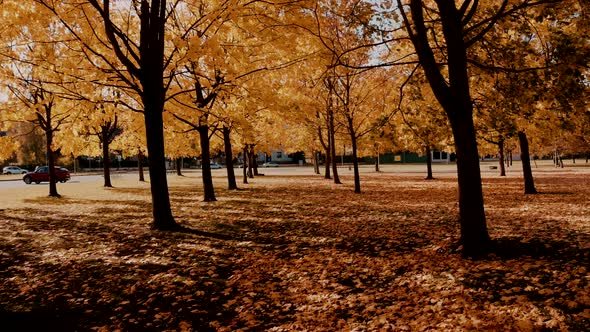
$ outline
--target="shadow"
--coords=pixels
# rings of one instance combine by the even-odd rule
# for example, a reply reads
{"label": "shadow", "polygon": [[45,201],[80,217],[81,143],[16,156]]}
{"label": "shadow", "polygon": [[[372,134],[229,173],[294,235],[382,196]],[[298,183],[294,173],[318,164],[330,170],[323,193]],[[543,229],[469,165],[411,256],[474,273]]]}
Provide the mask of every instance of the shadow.
{"label": "shadow", "polygon": [[148,187],[144,188],[125,188],[115,187],[110,189],[116,192],[128,194],[142,195],[146,195],[150,193],[150,189]]}
{"label": "shadow", "polygon": [[204,231],[199,230],[184,226],[181,226],[179,230],[178,230],[174,232],[181,233],[195,235],[204,237],[217,239],[222,240],[234,241],[235,240],[242,240],[242,238],[233,236],[226,234],[220,233],[216,233]]}
{"label": "shadow", "polygon": [[71,331],[77,331],[80,320],[84,317],[84,313],[81,311],[63,310],[51,308],[41,308],[33,310],[18,312],[0,309],[0,319],[2,327],[5,331],[62,331],[66,332]]}
{"label": "shadow", "polygon": [[[499,263],[480,265],[475,269],[470,269],[464,276],[461,282],[464,286],[472,290],[471,294],[476,301],[494,302],[503,305],[529,302],[540,308],[545,307],[551,301],[551,306],[569,315],[577,315],[584,311],[585,307],[577,304],[573,305],[567,301],[578,297],[580,288],[573,286],[587,278],[586,268],[575,268],[590,266],[590,248],[578,248],[572,243],[564,241],[556,241],[535,238],[528,240],[515,237],[495,239],[492,244],[492,250],[488,257],[482,260],[495,261]],[[572,321],[570,327],[577,331],[587,330],[588,326],[584,321]],[[511,268],[516,264],[523,269],[516,271]]]}
{"label": "shadow", "polygon": [[575,195],[576,193],[569,191],[539,191],[535,194],[538,195]]}
{"label": "shadow", "polygon": [[[488,259],[493,260],[497,259],[504,260],[516,259],[520,258],[545,259],[560,261],[568,261],[574,259],[584,259],[590,266],[590,249],[586,248],[580,248],[573,246],[571,242],[550,240],[546,238],[541,239],[537,238],[526,240],[520,237],[506,237],[492,240],[490,251],[490,255]],[[579,235],[573,235],[573,237],[579,237]]]}
{"label": "shadow", "polygon": [[[493,242],[489,255],[478,263],[461,261],[457,245],[449,243],[459,235],[456,211],[448,207],[456,201],[456,180],[448,177],[425,182],[421,174],[409,177],[381,176],[361,180],[364,193],[361,198],[353,193],[351,177],[344,177],[348,182],[338,187],[318,176],[288,176],[296,181],[284,182],[284,177],[267,174],[258,184],[235,191],[224,190],[225,181],[217,183],[215,188],[219,201],[214,204],[201,202],[202,188],[198,182],[169,187],[174,217],[181,226],[169,231],[150,230],[153,220],[148,188],[111,188],[102,200],[69,197],[32,199],[26,208],[0,210],[0,326],[8,331],[85,330],[105,326],[112,330],[135,331],[175,329],[188,321],[194,331],[216,330],[209,322],[217,322],[227,330],[247,329],[266,330],[296,322],[299,309],[308,304],[317,305],[292,291],[298,289],[308,294],[332,292],[348,305],[308,323],[337,318],[329,322],[335,331],[339,319],[361,325],[376,312],[354,307],[356,299],[367,298],[370,302],[387,305],[409,301],[407,307],[424,308],[423,298],[438,298],[446,287],[460,287],[461,301],[470,306],[497,302],[501,305],[531,303],[540,308],[549,305],[576,316],[584,310],[583,304],[570,308],[566,300],[575,299],[587,285],[586,267],[590,265],[589,239],[582,226],[523,215],[518,203],[541,202],[534,212],[543,212],[541,203],[559,201],[552,193],[543,198],[520,199],[519,182],[489,181],[501,185],[488,187],[499,192],[494,198],[497,205],[515,208],[495,211],[499,239]],[[573,191],[580,202],[571,209],[585,206],[584,189],[564,186],[547,189]],[[116,201],[112,193],[129,194]],[[443,271],[454,278],[438,278]],[[301,179],[313,179],[313,183],[299,183]],[[371,299],[376,293],[385,294],[382,298]],[[572,325],[571,330],[588,330]],[[570,196],[561,199],[571,205]],[[436,288],[428,282],[440,282]],[[422,276],[434,279],[414,279]]]}

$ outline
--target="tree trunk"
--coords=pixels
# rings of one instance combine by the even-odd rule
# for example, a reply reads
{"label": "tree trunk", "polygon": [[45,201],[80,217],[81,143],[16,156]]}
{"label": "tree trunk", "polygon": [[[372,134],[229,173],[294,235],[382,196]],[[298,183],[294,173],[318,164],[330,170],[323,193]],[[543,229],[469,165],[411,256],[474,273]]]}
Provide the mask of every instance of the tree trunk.
{"label": "tree trunk", "polygon": [[248,173],[247,171],[248,178],[254,178],[254,174],[253,170],[254,160],[253,148],[248,145],[249,146],[247,150],[248,162]]}
{"label": "tree trunk", "polygon": [[101,126],[102,131],[100,137],[102,145],[102,153],[104,162],[103,165],[104,187],[112,187],[111,181],[110,170],[111,162],[110,164],[109,147],[110,142],[109,137],[109,128],[106,126]]}
{"label": "tree trunk", "polygon": [[177,176],[182,176],[182,167],[183,159],[184,158],[180,157],[176,159],[176,170]]}
{"label": "tree trunk", "polygon": [[430,180],[434,179],[432,169],[432,154],[430,144],[426,144],[426,148],[427,164],[427,177],[424,179],[429,180]]}
{"label": "tree trunk", "polygon": [[140,148],[137,155],[138,161],[139,180],[141,182],[145,182],[143,166],[143,163],[144,157],[143,153]]}
{"label": "tree trunk", "polygon": [[53,129],[51,129],[50,116],[48,116],[47,119],[48,124],[47,125],[48,129],[45,130],[46,138],[46,150],[48,166],[49,178],[49,197],[61,197],[57,191],[57,179],[55,169],[55,157],[54,153],[52,149],[53,133]]}
{"label": "tree trunk", "polygon": [[518,136],[520,145],[522,166],[523,168],[524,183],[525,187],[525,194],[536,194],[537,192],[534,185],[534,181],[531,168],[529,150],[529,145],[528,140],[526,134],[522,131],[518,131]]}
{"label": "tree trunk", "polygon": [[200,138],[201,149],[202,169],[202,178],[204,193],[204,201],[209,202],[216,201],[211,171],[210,146],[209,135],[209,128],[206,124],[198,127],[198,131]]}
{"label": "tree trunk", "polygon": [[243,170],[243,182],[244,184],[248,184],[248,176],[247,172],[248,166],[249,161],[248,160],[249,158],[247,146],[246,144],[243,149],[243,162],[242,166]]}
{"label": "tree trunk", "polygon": [[361,194],[360,177],[357,157],[357,139],[356,134],[354,130],[353,122],[351,117],[348,117],[348,121],[349,133],[351,138],[352,152],[353,165],[354,175],[354,193]]}
{"label": "tree trunk", "polygon": [[258,171],[258,156],[255,152],[254,148],[252,148],[252,164],[253,174],[254,176],[258,176],[260,175]]}
{"label": "tree trunk", "polygon": [[558,156],[559,160],[559,166],[562,168],[564,168],[564,165],[563,160],[561,154]]}
{"label": "tree trunk", "polygon": [[[160,101],[151,100],[154,98],[147,97],[144,114],[146,130],[146,137],[147,143],[150,184],[152,198],[153,216],[153,228],[159,230],[174,230],[179,228],[172,215],[167,181],[164,148],[163,121],[162,113],[163,107],[156,107]],[[159,85],[157,90],[163,89]],[[145,95],[150,96],[149,92]]]}
{"label": "tree trunk", "polygon": [[461,231],[461,242],[463,246],[463,255],[469,257],[479,257],[489,250],[490,239],[488,234],[485,216],[478,150],[473,119],[473,107],[469,85],[469,76],[467,70],[467,46],[465,46],[462,16],[454,1],[436,0],[439,11],[440,24],[446,45],[445,50],[447,54],[446,78],[434,55],[429,37],[429,33],[425,24],[423,3],[419,0],[411,0],[409,4],[412,20],[405,21],[421,65],[435,96],[443,108],[449,119],[453,133],[457,158],[457,167],[459,198],[459,208]]}
{"label": "tree trunk", "polygon": [[319,157],[319,153],[321,153],[317,151],[313,151],[314,159],[314,173],[319,175],[320,174]]}
{"label": "tree trunk", "polygon": [[140,25],[139,66],[138,76],[142,87],[141,96],[144,108],[144,116],[149,168],[150,183],[153,211],[153,228],[159,230],[175,230],[179,228],[173,217],[171,209],[165,162],[165,151],[163,117],[166,90],[164,84],[164,61],[165,27],[166,19],[165,15],[166,1],[152,2],[152,8],[147,1],[142,1],[140,15],[141,27]]}
{"label": "tree trunk", "polygon": [[326,154],[324,169],[325,168],[324,174],[324,178],[327,179],[331,179],[331,169],[330,171],[331,165],[331,150],[328,148],[325,150]]}
{"label": "tree trunk", "polygon": [[467,112],[460,117],[455,118],[450,122],[452,123],[457,159],[457,168],[459,191],[459,201],[461,232],[461,241],[464,247],[464,255],[471,256],[477,257],[484,253],[488,248],[490,240],[487,229],[484,208],[483,196],[478,154],[477,145],[471,112]]}
{"label": "tree trunk", "polygon": [[508,148],[507,154],[504,158],[505,160],[505,164],[506,168],[509,168],[510,167],[509,162],[508,154],[509,156],[512,153],[510,148],[509,150]]}
{"label": "tree trunk", "polygon": [[230,136],[231,132],[230,128],[223,126],[224,147],[225,155],[227,172],[228,182],[228,190],[236,190],[238,189],[235,175],[233,165],[233,158],[231,140]]}
{"label": "tree trunk", "polygon": [[330,140],[329,138],[332,167],[333,178],[335,184],[341,184],[342,182],[340,181],[337,169],[336,149],[335,142],[335,131],[334,116],[332,111],[330,110],[328,115],[329,123],[328,128],[329,126],[329,132]]}
{"label": "tree trunk", "polygon": [[[331,159],[330,147],[331,145],[330,143],[329,126],[328,127],[327,144],[325,141],[322,134],[322,130],[321,126],[318,126],[318,137],[321,144],[325,152],[326,157],[325,160],[325,169],[324,178],[327,179],[331,179],[330,171]],[[319,114],[318,117],[319,119]]]}
{"label": "tree trunk", "polygon": [[376,148],[375,165],[375,172],[380,172],[380,155],[379,150],[380,149]]}
{"label": "tree trunk", "polygon": [[506,176],[506,171],[504,165],[504,157],[505,159],[504,150],[504,139],[500,139],[498,143],[499,153],[500,157],[499,158],[500,172],[500,176]]}

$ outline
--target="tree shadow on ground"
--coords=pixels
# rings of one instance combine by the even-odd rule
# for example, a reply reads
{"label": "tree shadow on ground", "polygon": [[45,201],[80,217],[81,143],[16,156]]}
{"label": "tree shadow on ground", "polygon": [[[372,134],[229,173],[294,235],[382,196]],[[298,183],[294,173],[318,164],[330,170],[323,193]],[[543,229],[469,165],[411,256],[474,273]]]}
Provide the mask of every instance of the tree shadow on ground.
{"label": "tree shadow on ground", "polygon": [[40,308],[24,311],[9,311],[0,308],[0,319],[2,327],[6,331],[62,331],[66,332],[79,330],[80,322],[85,313],[80,310],[63,310],[59,308]]}
{"label": "tree shadow on ground", "polygon": [[[458,234],[457,214],[446,206],[456,198],[456,188],[445,185],[452,180],[412,185],[413,178],[392,183],[387,176],[369,181],[373,187],[361,195],[354,195],[350,186],[337,188],[326,182],[316,186],[274,182],[263,188],[254,186],[230,193],[216,188],[219,200],[215,203],[200,203],[201,192],[198,186],[173,186],[170,190],[174,216],[182,227],[177,231],[150,231],[151,207],[148,188],[115,188],[113,192],[129,194],[127,199],[100,200],[65,198],[56,207],[47,199],[31,200],[37,204],[27,209],[9,209],[0,213],[0,255],[0,320],[29,328],[28,321],[43,322],[47,329],[69,330],[66,319],[79,330],[99,329],[133,331],[182,330],[181,324],[189,322],[191,331],[215,331],[214,321],[224,330],[268,330],[304,322],[301,329],[334,330],[341,319],[363,329],[367,320],[382,316],[399,318],[405,324],[418,318],[440,322],[442,317],[462,317],[468,305],[480,318],[494,320],[487,308],[529,309],[553,306],[576,317],[582,312],[584,300],[575,292],[587,288],[588,248],[575,245],[589,242],[586,233],[575,233],[572,229],[584,229],[570,223],[543,223],[529,217],[527,227],[515,226],[514,218],[521,218],[514,199],[516,186],[494,188],[503,192],[493,197],[496,205],[517,208],[500,210],[494,217],[499,236],[488,259],[477,262],[461,260],[457,251],[447,249]],[[447,301],[438,315],[424,316],[424,309],[432,307],[431,298]],[[574,330],[590,330],[582,323],[572,321],[567,324]],[[530,198],[541,205],[554,197]],[[555,237],[560,227],[566,228],[560,238]],[[568,304],[568,298],[574,298],[579,305]]]}
{"label": "tree shadow on ground", "polygon": [[[534,304],[539,308],[555,307],[571,316],[567,324],[574,330],[588,330],[590,326],[590,321],[571,318],[582,313],[586,308],[579,304],[584,302],[583,295],[576,290],[583,289],[588,289],[587,271],[583,266],[590,266],[590,247],[578,247],[572,242],[542,238],[503,237],[493,241],[490,254],[484,261],[493,263],[485,268],[480,267],[469,271],[463,276],[462,284],[466,287],[474,290],[474,300],[483,303],[494,303],[508,306],[520,302],[527,301]],[[516,260],[525,268],[517,272],[509,268]],[[569,234],[577,239],[584,238],[585,234]],[[569,286],[576,284],[575,289]]]}
{"label": "tree shadow on ground", "polygon": [[[556,240],[552,240],[545,238],[537,238],[525,239],[521,237],[506,237],[504,238],[494,239],[490,251],[491,259],[509,260],[510,259],[518,259],[523,257],[535,259],[544,259],[562,261],[567,261],[576,258],[576,259],[583,258],[590,263],[590,248],[580,248],[573,246],[571,242]],[[572,234],[571,237],[584,237],[584,234]]]}

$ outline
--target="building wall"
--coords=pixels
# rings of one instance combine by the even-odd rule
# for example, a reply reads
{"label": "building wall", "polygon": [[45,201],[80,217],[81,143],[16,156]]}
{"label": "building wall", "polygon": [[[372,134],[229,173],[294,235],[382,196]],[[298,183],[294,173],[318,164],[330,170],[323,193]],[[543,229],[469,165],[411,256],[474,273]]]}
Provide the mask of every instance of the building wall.
{"label": "building wall", "polygon": [[271,153],[269,154],[265,152],[259,152],[257,157],[257,161],[263,163],[269,161],[269,162],[286,163],[292,162],[292,158],[289,158],[287,154],[282,150],[271,150]]}

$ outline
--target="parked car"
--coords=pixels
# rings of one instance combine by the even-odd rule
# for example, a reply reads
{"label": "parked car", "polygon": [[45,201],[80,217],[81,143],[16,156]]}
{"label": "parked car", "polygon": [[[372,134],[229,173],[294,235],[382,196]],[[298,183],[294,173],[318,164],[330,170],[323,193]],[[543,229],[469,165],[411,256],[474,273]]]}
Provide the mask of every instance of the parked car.
{"label": "parked car", "polygon": [[[23,180],[26,184],[30,184],[33,182],[37,183],[44,182],[49,182],[49,167],[47,166],[36,167],[36,170],[33,172],[28,172],[24,175]],[[57,180],[58,181],[63,183],[67,181],[71,178],[69,170],[63,167],[55,166],[55,172]]]}
{"label": "parked car", "polygon": [[19,168],[21,167],[14,166],[7,166],[3,168],[2,174],[25,174],[29,171],[27,170]]}
{"label": "parked car", "polygon": [[219,169],[223,168],[220,164],[216,163],[211,163],[210,166],[211,169]]}
{"label": "parked car", "polygon": [[265,167],[279,167],[279,164],[271,162],[266,162],[265,164],[264,162],[262,166]]}

